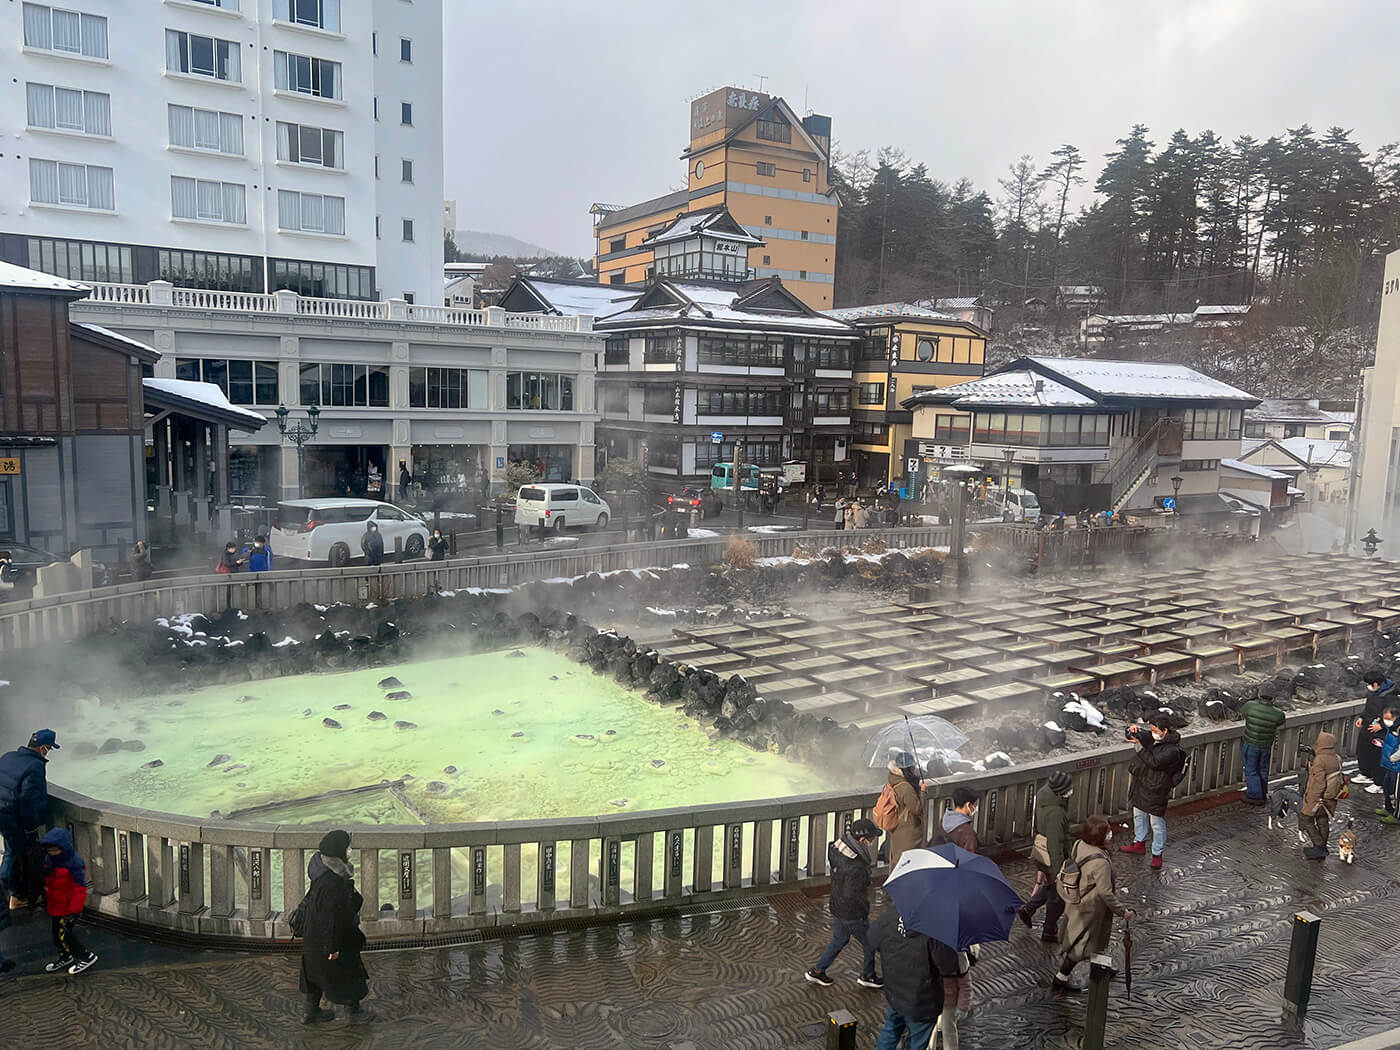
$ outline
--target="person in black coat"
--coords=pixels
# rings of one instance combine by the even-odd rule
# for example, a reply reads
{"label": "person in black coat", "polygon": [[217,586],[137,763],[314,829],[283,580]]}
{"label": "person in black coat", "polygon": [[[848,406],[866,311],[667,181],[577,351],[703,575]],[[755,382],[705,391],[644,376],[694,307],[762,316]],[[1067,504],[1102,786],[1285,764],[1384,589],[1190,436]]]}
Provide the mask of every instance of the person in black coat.
{"label": "person in black coat", "polygon": [[358,925],[363,898],[354,888],[353,868],[348,860],[349,834],[341,829],[326,833],[307,867],[311,886],[302,905],[304,916],[303,940],[299,986],[305,997],[304,1024],[334,1020],[334,1010],[321,1008],[321,999],[348,1006],[352,1025],[375,1019],[360,1006],[368,991],[367,974],[360,957],[365,938]]}
{"label": "person in black coat", "polygon": [[[53,729],[41,729],[34,732],[26,745],[0,757],[0,835],[4,841],[4,858],[0,865],[0,890],[7,891],[26,904],[35,903],[42,888],[42,872],[38,833],[50,820],[46,775],[47,755],[59,747]],[[0,909],[8,904],[0,895]]]}
{"label": "person in black coat", "polygon": [[1380,762],[1382,745],[1386,732],[1379,722],[1385,708],[1398,700],[1396,684],[1380,670],[1370,670],[1362,677],[1366,687],[1365,707],[1354,723],[1358,729],[1356,749],[1357,771],[1351,778],[1354,783],[1370,788],[1378,785],[1384,779]]}
{"label": "person in black coat", "polygon": [[434,561],[442,561],[446,558],[448,547],[448,541],[441,533],[440,529],[435,528],[428,542],[429,560]]}
{"label": "person in black coat", "polygon": [[883,984],[876,975],[874,949],[869,938],[869,893],[871,865],[878,845],[880,830],[871,820],[863,818],[852,822],[849,830],[838,839],[829,843],[827,856],[831,879],[829,905],[833,919],[832,938],[815,967],[804,974],[806,981],[824,986],[834,984],[825,971],[853,936],[864,949],[861,975],[857,983],[864,987],[879,988]]}
{"label": "person in black coat", "polygon": [[1126,738],[1140,744],[1140,749],[1129,764],[1130,783],[1129,800],[1133,808],[1135,841],[1120,847],[1121,852],[1133,854],[1146,853],[1149,830],[1152,840],[1152,868],[1160,868],[1166,840],[1166,813],[1171,793],[1188,758],[1181,747],[1179,734],[1167,725],[1154,722],[1147,726],[1131,725],[1126,731]]}
{"label": "person in black coat", "polygon": [[891,905],[877,918],[871,929],[871,941],[881,957],[887,1010],[886,1022],[876,1042],[876,1050],[895,1050],[906,1031],[910,1048],[923,1048],[929,1046],[944,1004],[943,973],[957,970],[958,964],[954,950],[923,934],[906,928],[896,908]]}
{"label": "person in black coat", "polygon": [[366,532],[362,535],[361,548],[367,565],[377,566],[383,564],[384,550],[384,542],[383,537],[374,521],[367,523]]}

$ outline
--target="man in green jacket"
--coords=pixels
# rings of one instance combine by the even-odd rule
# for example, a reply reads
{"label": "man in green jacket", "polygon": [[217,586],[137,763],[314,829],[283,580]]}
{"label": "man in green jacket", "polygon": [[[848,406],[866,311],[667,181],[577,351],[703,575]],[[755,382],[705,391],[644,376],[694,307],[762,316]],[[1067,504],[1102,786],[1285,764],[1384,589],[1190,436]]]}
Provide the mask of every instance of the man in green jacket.
{"label": "man in green jacket", "polygon": [[1262,689],[1257,698],[1247,701],[1242,708],[1245,728],[1243,750],[1243,767],[1246,786],[1245,803],[1261,806],[1267,804],[1271,751],[1277,732],[1283,725],[1286,715],[1274,702],[1273,693]]}
{"label": "man in green jacket", "polygon": [[1038,878],[1034,893],[1017,914],[1026,927],[1031,927],[1035,914],[1042,905],[1046,907],[1045,920],[1042,929],[1042,940],[1051,944],[1059,941],[1058,926],[1066,907],[1055,888],[1055,879],[1064,862],[1070,840],[1070,822],[1068,810],[1068,799],[1072,793],[1073,781],[1068,771],[1056,770],[1050,776],[1046,785],[1040,788],[1035,799],[1035,827],[1037,834],[1044,835],[1048,865],[1037,857]]}

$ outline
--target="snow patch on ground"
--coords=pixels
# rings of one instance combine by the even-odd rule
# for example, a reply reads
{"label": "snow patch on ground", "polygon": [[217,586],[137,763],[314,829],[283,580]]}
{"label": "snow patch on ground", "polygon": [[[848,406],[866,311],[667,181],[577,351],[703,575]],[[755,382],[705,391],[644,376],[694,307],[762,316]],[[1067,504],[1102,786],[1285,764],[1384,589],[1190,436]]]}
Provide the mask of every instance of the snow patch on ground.
{"label": "snow patch on ground", "polygon": [[718,538],[720,534],[713,530],[702,528],[691,528],[687,530],[689,538],[701,538],[705,539],[714,538]]}
{"label": "snow patch on ground", "polygon": [[1089,702],[1081,698],[1076,698],[1065,703],[1062,707],[1063,712],[1077,713],[1083,716],[1090,727],[1102,727],[1106,725],[1105,716]]}
{"label": "snow patch on ground", "polygon": [[[762,534],[774,534],[785,533],[795,531],[800,531],[800,527],[791,525],[763,525],[759,526],[748,526],[745,531]],[[691,529],[691,535],[695,535],[695,531]]]}
{"label": "snow patch on ground", "polygon": [[654,607],[646,607],[646,611],[654,615],[666,617],[673,617],[678,615],[676,610],[656,608]]}
{"label": "snow patch on ground", "polygon": [[287,636],[280,641],[273,643],[273,647],[281,648],[291,645],[297,645],[301,644],[298,640],[290,636]]}

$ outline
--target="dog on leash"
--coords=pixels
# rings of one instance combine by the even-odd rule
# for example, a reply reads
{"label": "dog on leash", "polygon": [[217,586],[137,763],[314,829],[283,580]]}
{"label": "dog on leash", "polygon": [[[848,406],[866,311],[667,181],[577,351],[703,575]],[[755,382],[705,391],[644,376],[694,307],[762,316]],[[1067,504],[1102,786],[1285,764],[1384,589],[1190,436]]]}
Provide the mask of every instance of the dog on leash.
{"label": "dog on leash", "polygon": [[[1276,825],[1282,828],[1286,819],[1292,817],[1295,821],[1302,804],[1302,796],[1295,787],[1280,787],[1272,790],[1269,795],[1268,814],[1268,826],[1271,831]],[[1299,829],[1299,840],[1303,842],[1308,841]]]}
{"label": "dog on leash", "polygon": [[1339,860],[1352,865],[1355,858],[1354,852],[1356,841],[1356,836],[1353,826],[1353,819],[1348,817],[1345,827],[1338,839]]}

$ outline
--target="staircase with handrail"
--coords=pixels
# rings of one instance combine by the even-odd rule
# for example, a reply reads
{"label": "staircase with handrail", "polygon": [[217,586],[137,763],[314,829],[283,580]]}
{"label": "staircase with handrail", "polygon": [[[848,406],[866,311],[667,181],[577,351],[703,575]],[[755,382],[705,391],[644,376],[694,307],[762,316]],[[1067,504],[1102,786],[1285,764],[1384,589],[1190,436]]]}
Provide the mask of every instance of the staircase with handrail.
{"label": "staircase with handrail", "polygon": [[1183,422],[1180,418],[1162,417],[1137,438],[1132,445],[1111,469],[1107,480],[1112,494],[1110,506],[1116,516],[1145,482],[1156,473],[1160,457],[1165,452],[1180,453]]}

